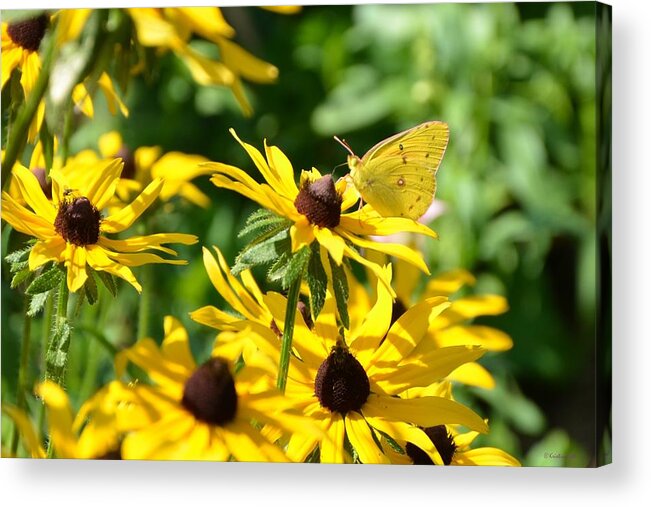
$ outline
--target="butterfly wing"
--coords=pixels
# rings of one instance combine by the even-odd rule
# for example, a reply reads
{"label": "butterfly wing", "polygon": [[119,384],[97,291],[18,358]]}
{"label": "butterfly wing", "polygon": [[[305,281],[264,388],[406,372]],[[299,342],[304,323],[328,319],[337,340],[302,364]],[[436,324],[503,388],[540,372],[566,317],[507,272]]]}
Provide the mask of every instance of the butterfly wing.
{"label": "butterfly wing", "polygon": [[449,128],[445,122],[431,121],[419,125],[395,135],[379,143],[369,150],[360,161],[355,171],[351,173],[355,186],[365,200],[383,216],[404,216],[416,220],[424,214],[432,203],[436,189],[436,173],[439,167],[449,140]]}

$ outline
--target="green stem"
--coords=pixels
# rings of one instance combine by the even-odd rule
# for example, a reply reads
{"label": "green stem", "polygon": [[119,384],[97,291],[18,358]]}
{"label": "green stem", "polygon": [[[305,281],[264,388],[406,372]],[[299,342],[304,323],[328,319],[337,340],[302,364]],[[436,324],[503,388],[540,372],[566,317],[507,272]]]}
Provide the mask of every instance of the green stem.
{"label": "green stem", "polygon": [[292,346],[293,335],[295,319],[300,292],[302,277],[300,276],[291,284],[289,291],[282,340],[277,381],[277,386],[281,393],[285,391],[288,373],[290,357]]}
{"label": "green stem", "polygon": [[[30,297],[26,295],[24,305],[24,316],[23,333],[21,346],[20,367],[18,375],[18,385],[16,397],[16,405],[19,410],[24,410],[26,405],[26,396],[28,380],[28,374],[31,334],[31,319],[27,314]],[[14,425],[14,432],[11,444],[11,455],[16,456],[17,449],[20,437],[18,427]]]}
{"label": "green stem", "polygon": [[33,89],[27,98],[23,107],[17,116],[16,120],[11,129],[10,136],[7,142],[4,158],[1,170],[2,189],[6,190],[10,177],[11,171],[18,158],[22,153],[27,140],[28,131],[40,103],[43,98],[48,85],[56,47],[56,31],[53,31],[47,41],[47,45],[44,51],[44,55],[40,72]]}
{"label": "green stem", "polygon": [[[46,369],[46,353],[48,346],[50,331],[52,329],[54,305],[54,298],[52,294],[50,294],[47,299],[42,324],[41,358],[40,371],[45,373]],[[45,418],[45,409],[44,404],[40,404],[38,416],[38,424],[37,428],[39,432],[43,430]]]}
{"label": "green stem", "polygon": [[[67,277],[63,276],[58,291],[57,306],[46,356],[46,368],[45,377],[64,388],[65,373],[67,364],[70,341],[70,327],[67,317],[67,313],[69,294],[67,283]],[[47,448],[47,457],[51,459],[54,455],[54,449],[52,443],[51,434]]]}
{"label": "green stem", "polygon": [[70,327],[67,317],[67,312],[69,292],[65,275],[60,284],[58,291],[57,308],[52,328],[52,332],[49,343],[46,358],[46,379],[52,380],[62,387],[64,386],[64,381],[65,369],[67,365],[68,353],[70,342]]}

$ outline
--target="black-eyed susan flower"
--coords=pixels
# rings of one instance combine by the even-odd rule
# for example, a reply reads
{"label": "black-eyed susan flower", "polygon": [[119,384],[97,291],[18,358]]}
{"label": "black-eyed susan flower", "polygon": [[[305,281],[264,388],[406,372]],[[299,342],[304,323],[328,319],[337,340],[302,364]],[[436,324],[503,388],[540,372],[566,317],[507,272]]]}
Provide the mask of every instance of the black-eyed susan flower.
{"label": "black-eyed susan flower", "polygon": [[[153,384],[136,383],[124,387],[124,399],[128,406],[134,405],[143,409],[147,416],[142,418],[142,411],[134,412],[131,425],[133,430],[125,436],[122,446],[122,456],[127,459],[189,459],[284,462],[289,460],[283,450],[264,435],[256,425],[266,425],[285,434],[309,434],[318,439],[322,434],[308,419],[292,413],[293,403],[273,389],[265,371],[255,366],[253,357],[248,365],[234,375],[230,362],[216,355],[197,366],[190,351],[187,332],[177,319],[165,317],[165,338],[159,348],[152,339],[143,339],[116,356],[116,370],[120,376],[129,362],[138,366],[148,374]],[[129,416],[121,416],[127,425]]]}
{"label": "black-eyed susan flower", "polygon": [[279,148],[265,144],[266,158],[253,146],[241,141],[231,128],[233,135],[246,151],[267,183],[258,183],[243,170],[227,164],[212,162],[204,164],[215,172],[211,180],[216,186],[233,190],[254,201],[264,208],[288,221],[292,253],[316,242],[327,252],[337,265],[341,265],[345,256],[367,267],[378,277],[393,294],[393,290],[381,267],[361,256],[357,249],[375,250],[411,263],[426,273],[430,273],[420,252],[401,244],[374,242],[365,237],[371,235],[388,235],[400,231],[408,231],[436,237],[436,233],[427,227],[410,219],[397,217],[385,218],[366,207],[356,211],[345,213],[359,200],[352,186],[347,188],[344,178],[335,183],[331,175],[322,176],[317,169],[302,171],[298,186],[295,181],[295,174],[291,162]]}
{"label": "black-eyed susan flower", "polygon": [[[438,452],[421,428],[445,424],[460,424],[478,432],[487,432],[487,427],[481,417],[465,406],[440,396],[425,396],[414,400],[400,397],[412,388],[430,385],[444,378],[463,363],[477,359],[484,352],[478,347],[465,346],[447,347],[422,355],[415,351],[425,335],[429,321],[437,318],[449,305],[443,297],[431,298],[413,307],[391,325],[392,299],[387,289],[378,282],[378,299],[364,321],[342,337],[336,321],[333,299],[329,298],[311,329],[299,315],[295,324],[293,345],[296,354],[290,362],[285,394],[309,417],[318,423],[330,439],[321,441],[312,436],[292,435],[287,446],[288,457],[302,462],[318,448],[321,462],[340,463],[355,459],[363,463],[388,463],[389,459],[378,444],[381,435],[388,435],[397,440],[405,439],[423,447],[435,462],[442,463]],[[276,322],[284,323],[286,298],[272,291],[263,297]],[[266,341],[266,355],[272,355],[277,338],[270,332],[259,332],[253,338]],[[271,371],[278,360],[277,344],[275,357],[270,357],[268,366]],[[348,442],[353,450],[353,456],[347,455]]]}
{"label": "black-eyed susan flower", "polygon": [[20,81],[26,96],[32,91],[41,68],[41,62],[38,51],[50,22],[48,16],[41,14],[39,16],[10,23],[1,22],[2,79],[3,88],[15,69],[19,69],[21,73]]}
{"label": "black-eyed susan flower", "polygon": [[210,169],[199,166],[208,160],[203,156],[173,151],[163,154],[161,148],[157,146],[145,146],[132,149],[124,143],[121,135],[114,130],[99,137],[99,151],[102,157],[107,158],[115,157],[124,160],[124,167],[117,187],[116,194],[123,202],[127,202],[134,194],[139,192],[158,177],[164,181],[163,187],[159,195],[161,201],[166,202],[176,196],[180,197],[196,205],[206,208],[210,205],[210,199],[191,182],[195,177],[213,173]]}
{"label": "black-eyed susan flower", "polygon": [[35,175],[23,166],[15,166],[12,172],[26,206],[22,205],[7,193],[2,192],[2,218],[19,231],[36,238],[29,256],[29,268],[33,271],[51,261],[64,264],[67,271],[67,285],[69,290],[75,292],[83,286],[88,277],[87,267],[123,278],[141,292],[141,287],[130,268],[151,263],[186,264],[184,260],[166,259],[147,250],[156,250],[175,256],[175,251],[163,245],[167,243],[194,244],[198,238],[189,234],[167,233],[131,237],[127,239],[110,239],[107,235],[121,232],[132,226],[155,200],[161,191],[163,183],[160,179],[155,180],[143,190],[141,194],[128,205],[106,217],[102,216],[102,211],[114,194],[123,164],[119,159],[83,164],[79,169],[84,176],[76,179],[69,178],[65,167],[51,169],[50,173],[52,186],[52,201],[48,199]]}

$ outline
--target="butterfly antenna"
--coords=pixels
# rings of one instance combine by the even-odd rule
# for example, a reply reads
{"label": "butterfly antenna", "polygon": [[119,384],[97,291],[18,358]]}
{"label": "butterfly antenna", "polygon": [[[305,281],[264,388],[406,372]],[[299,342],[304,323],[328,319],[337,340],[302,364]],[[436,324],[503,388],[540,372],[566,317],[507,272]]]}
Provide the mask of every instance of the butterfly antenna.
{"label": "butterfly antenna", "polygon": [[348,151],[350,155],[354,157],[355,155],[351,148],[345,140],[342,140],[340,139],[336,136],[334,136],[334,139],[338,142]]}

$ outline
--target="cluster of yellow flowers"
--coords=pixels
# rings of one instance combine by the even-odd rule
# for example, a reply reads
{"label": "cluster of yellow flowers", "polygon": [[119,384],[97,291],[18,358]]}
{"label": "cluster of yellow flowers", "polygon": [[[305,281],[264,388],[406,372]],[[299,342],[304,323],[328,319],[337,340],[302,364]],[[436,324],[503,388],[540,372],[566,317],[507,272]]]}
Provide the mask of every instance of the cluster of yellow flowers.
{"label": "cluster of yellow flowers", "polygon": [[[433,277],[420,293],[416,287],[421,272],[430,275],[425,261],[416,247],[371,239],[406,231],[436,238],[432,229],[409,218],[383,217],[368,205],[351,212],[359,197],[344,179],[337,181],[315,169],[301,172],[298,185],[292,163],[278,147],[265,145],[265,153],[238,139],[266,182],[258,183],[242,169],[196,156],[146,147],[128,151],[117,132],[102,136],[97,149],[64,156],[37,143],[28,166],[12,165],[9,185],[2,195],[2,218],[16,230],[32,238],[23,271],[49,290],[57,289],[44,279],[61,272],[59,299],[69,292],[83,293],[91,301],[95,278],[118,277],[143,290],[130,268],[152,263],[185,264],[168,244],[194,245],[201,238],[177,232],[113,238],[135,224],[158,201],[178,196],[207,209],[212,202],[190,181],[206,174],[217,187],[233,190],[258,203],[268,213],[260,219],[287,243],[286,257],[276,258],[278,276],[291,281],[289,294],[262,290],[245,259],[231,267],[218,247],[203,248],[204,268],[215,289],[230,309],[205,306],[191,313],[192,320],[217,330],[210,358],[198,365],[190,349],[188,333],[176,317],[165,316],[163,342],[145,336],[114,356],[115,378],[83,403],[75,415],[59,375],[49,376],[34,389],[48,411],[49,449],[23,408],[6,404],[2,408],[19,429],[25,449],[35,457],[297,462],[519,466],[518,461],[502,449],[472,446],[474,438],[489,431],[488,420],[453,398],[453,384],[460,383],[490,389],[495,385],[492,375],[476,361],[487,352],[511,349],[512,338],[495,328],[473,324],[473,318],[504,313],[508,306],[503,296],[459,294],[475,278],[463,269]],[[241,78],[262,81],[275,79],[276,68],[257,59],[232,42],[233,31],[216,7],[120,10],[132,21],[138,44],[176,53],[187,65],[197,81],[230,86],[245,112],[251,111],[241,89]],[[58,23],[60,41],[72,40],[93,12],[78,9],[2,27],[3,87],[18,68],[26,98],[33,90],[39,66],[35,57],[39,44],[20,39],[25,23],[34,23],[44,33],[49,23]],[[219,46],[222,61],[209,60],[186,43],[193,33]],[[68,333],[65,306],[55,322],[55,335]],[[319,288],[304,273],[308,264],[323,276]],[[350,260],[360,264],[367,273],[363,282],[350,270]],[[109,77],[99,77],[110,97],[116,97]],[[118,110],[127,108],[117,98]],[[296,265],[298,276],[289,276]]]}

